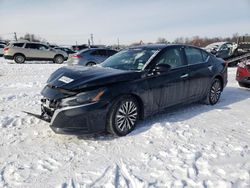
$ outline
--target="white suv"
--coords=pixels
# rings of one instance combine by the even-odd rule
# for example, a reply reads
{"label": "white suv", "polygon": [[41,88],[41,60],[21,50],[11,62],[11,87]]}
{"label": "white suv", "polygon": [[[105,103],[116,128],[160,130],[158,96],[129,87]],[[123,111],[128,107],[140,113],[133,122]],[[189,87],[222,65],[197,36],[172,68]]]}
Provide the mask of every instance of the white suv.
{"label": "white suv", "polygon": [[17,63],[24,63],[27,59],[27,61],[31,60],[42,61],[52,61],[55,63],[61,64],[62,63],[68,59],[68,55],[65,51],[58,50],[51,48],[47,45],[42,43],[32,42],[10,42],[9,45],[4,48],[4,58],[7,59],[13,60]]}

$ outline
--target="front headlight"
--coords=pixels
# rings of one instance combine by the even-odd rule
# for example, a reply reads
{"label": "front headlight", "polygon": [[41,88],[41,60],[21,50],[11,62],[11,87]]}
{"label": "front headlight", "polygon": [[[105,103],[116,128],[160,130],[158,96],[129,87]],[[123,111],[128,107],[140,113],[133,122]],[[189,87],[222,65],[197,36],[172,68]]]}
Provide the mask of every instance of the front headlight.
{"label": "front headlight", "polygon": [[102,97],[105,92],[105,89],[103,88],[99,89],[90,91],[83,92],[76,95],[75,96],[63,99],[61,101],[59,106],[62,107],[70,106],[74,106],[82,104],[90,103],[99,101],[101,97]]}

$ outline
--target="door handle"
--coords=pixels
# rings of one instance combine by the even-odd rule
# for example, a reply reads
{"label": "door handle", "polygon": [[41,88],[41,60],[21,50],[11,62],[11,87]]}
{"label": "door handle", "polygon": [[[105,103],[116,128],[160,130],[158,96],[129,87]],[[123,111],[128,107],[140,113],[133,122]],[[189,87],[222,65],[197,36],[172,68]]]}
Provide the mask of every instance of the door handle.
{"label": "door handle", "polygon": [[187,78],[188,76],[188,74],[184,74],[179,78]]}

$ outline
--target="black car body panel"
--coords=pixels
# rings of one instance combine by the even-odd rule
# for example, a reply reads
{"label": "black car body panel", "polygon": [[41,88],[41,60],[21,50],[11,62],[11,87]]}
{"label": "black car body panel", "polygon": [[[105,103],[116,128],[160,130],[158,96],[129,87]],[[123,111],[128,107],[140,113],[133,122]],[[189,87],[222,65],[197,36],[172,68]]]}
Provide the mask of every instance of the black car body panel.
{"label": "black car body panel", "polygon": [[[188,64],[187,57],[185,50],[186,46],[180,45],[158,45],[154,46],[150,45],[134,48],[152,48],[160,50],[155,56],[146,63],[144,68],[140,71],[128,70],[123,70],[101,67],[84,67],[80,66],[74,67],[64,67],[59,69],[52,74],[48,80],[46,85],[42,92],[44,99],[42,99],[42,112],[50,117],[51,128],[58,133],[81,134],[100,132],[106,130],[106,119],[113,102],[119,97],[125,95],[131,95],[136,98],[141,107],[141,118],[143,118],[173,106],[186,103],[202,100],[206,95],[215,77],[221,80],[225,88],[227,81],[227,66],[223,61],[204,51],[208,57],[200,63],[194,64]],[[170,49],[178,48],[183,65],[172,69],[166,72],[155,72],[154,67],[162,55]],[[82,103],[77,105],[68,106],[64,107],[60,106],[63,100],[74,97],[82,93],[94,92],[102,87],[104,93],[99,101]],[[201,49],[194,47],[190,47],[202,51]]]}
{"label": "black car body panel", "polygon": [[[73,67],[64,67],[59,69],[52,74],[48,81],[47,81],[49,86],[50,85],[56,86],[60,88],[71,90],[79,90],[90,87],[97,87],[102,85],[111,84],[115,82],[122,82],[132,80],[137,78],[140,76],[140,72],[125,71],[114,69],[107,68],[105,69],[97,66],[91,67],[75,66],[71,66]],[[68,83],[63,82],[58,79],[59,78],[64,77],[62,76],[72,79],[72,82]]]}

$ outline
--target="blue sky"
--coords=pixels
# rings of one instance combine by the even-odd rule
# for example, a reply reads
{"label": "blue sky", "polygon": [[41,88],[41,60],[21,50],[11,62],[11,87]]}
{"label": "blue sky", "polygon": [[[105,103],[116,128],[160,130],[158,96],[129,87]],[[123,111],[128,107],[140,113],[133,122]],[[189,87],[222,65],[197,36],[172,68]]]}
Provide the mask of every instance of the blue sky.
{"label": "blue sky", "polygon": [[230,36],[234,33],[244,34],[250,32],[250,0],[212,0],[208,1],[194,0],[177,0],[173,1],[161,0],[128,0],[124,1],[114,0],[36,0],[0,0],[0,35],[4,38],[13,38],[13,35],[7,33],[17,32],[18,36],[24,35],[26,33],[33,33],[52,42],[62,44],[74,44],[76,40],[79,43],[86,43],[91,33],[94,33],[94,43],[112,44],[116,43],[118,37],[121,43],[128,44],[142,40],[145,42],[155,42],[159,37],[163,37],[171,41],[178,37],[191,37],[196,35],[209,37],[218,36]]}

